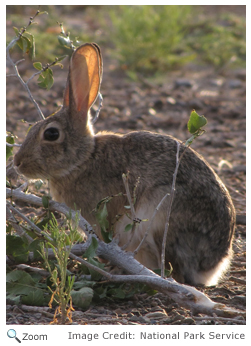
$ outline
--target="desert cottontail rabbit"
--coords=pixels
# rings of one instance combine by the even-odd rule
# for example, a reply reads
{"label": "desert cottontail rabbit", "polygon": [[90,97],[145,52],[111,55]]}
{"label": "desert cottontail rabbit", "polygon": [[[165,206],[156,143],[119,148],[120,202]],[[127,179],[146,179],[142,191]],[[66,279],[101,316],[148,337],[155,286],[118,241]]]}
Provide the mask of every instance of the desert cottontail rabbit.
{"label": "desert cottontail rabbit", "polygon": [[[55,114],[33,125],[20,149],[13,160],[20,172],[30,178],[49,179],[52,197],[57,201],[66,203],[69,207],[81,209],[83,216],[95,227],[95,231],[101,235],[93,211],[100,200],[105,197],[115,195],[125,190],[121,174],[129,172],[129,186],[132,191],[139,176],[140,182],[137,188],[137,197],[135,205],[136,216],[140,219],[150,219],[156,207],[165,194],[170,191],[176,163],[177,142],[173,137],[145,131],[136,131],[123,135],[107,132],[94,134],[89,115],[90,108],[95,101],[99,91],[102,74],[102,60],[99,48],[96,44],[84,44],[75,50],[70,61],[69,72],[62,109]],[[176,182],[176,190],[172,208],[166,247],[166,263],[170,262],[174,268],[173,277],[178,281],[193,284],[215,285],[229,264],[235,223],[235,211],[229,194],[222,182],[205,160],[189,147],[184,154],[180,164]],[[128,250],[134,250],[142,238],[148,226],[148,222],[141,222],[133,233],[124,231],[126,225],[132,222],[126,214],[124,206],[129,203],[124,195],[112,198],[108,205],[108,222],[114,226],[114,234],[119,237],[120,245],[126,244],[131,239]],[[136,257],[141,263],[152,269],[160,268],[161,247],[168,203],[168,197],[159,210],[144,244]],[[181,154],[185,148],[181,145]],[[117,220],[118,214],[122,216]]]}

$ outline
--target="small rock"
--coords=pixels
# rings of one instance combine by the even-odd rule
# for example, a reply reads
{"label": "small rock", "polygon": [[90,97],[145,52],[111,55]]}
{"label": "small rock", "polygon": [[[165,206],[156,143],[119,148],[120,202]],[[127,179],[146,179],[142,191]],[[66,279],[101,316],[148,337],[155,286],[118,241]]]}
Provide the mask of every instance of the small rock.
{"label": "small rock", "polygon": [[149,319],[152,319],[157,320],[162,319],[167,317],[167,314],[161,311],[155,311],[157,312],[152,312],[148,313],[143,317],[145,317]]}
{"label": "small rock", "polygon": [[187,318],[186,318],[183,320],[183,324],[191,325],[192,324],[196,324],[194,319],[193,319],[189,317]]}
{"label": "small rock", "polygon": [[119,315],[122,315],[123,313],[122,309],[121,308],[117,308],[119,309],[114,310],[115,313]]}
{"label": "small rock", "polygon": [[121,323],[126,324],[128,323],[128,320],[123,318],[122,320],[121,318]]}
{"label": "small rock", "polygon": [[176,80],[175,81],[175,88],[184,87],[189,87],[189,88],[193,86],[193,83],[188,79],[178,79]]}
{"label": "small rock", "polygon": [[130,317],[129,320],[130,321],[134,322],[139,321],[139,317],[134,315]]}
{"label": "small rock", "polygon": [[169,104],[175,105],[176,104],[176,100],[172,97],[167,97],[166,102],[167,100],[168,105]]}
{"label": "small rock", "polygon": [[149,108],[148,111],[150,115],[156,115],[156,110],[153,108]]}
{"label": "small rock", "polygon": [[145,316],[143,316],[144,322],[146,323],[150,323],[152,321],[150,319]]}
{"label": "small rock", "polygon": [[223,85],[223,79],[214,79],[210,81],[210,84],[213,86],[217,86],[218,87]]}
{"label": "small rock", "polygon": [[242,83],[239,79],[235,79],[233,80],[229,80],[227,86],[228,84],[228,87],[232,89],[240,88],[242,87]]}

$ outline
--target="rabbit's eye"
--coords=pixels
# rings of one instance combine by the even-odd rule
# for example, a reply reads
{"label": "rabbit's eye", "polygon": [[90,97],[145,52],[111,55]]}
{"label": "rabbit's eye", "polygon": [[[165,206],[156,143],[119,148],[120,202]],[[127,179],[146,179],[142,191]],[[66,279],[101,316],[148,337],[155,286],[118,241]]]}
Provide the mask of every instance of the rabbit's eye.
{"label": "rabbit's eye", "polygon": [[53,127],[46,129],[44,133],[44,139],[50,141],[54,141],[58,139],[59,137],[59,130],[56,128]]}

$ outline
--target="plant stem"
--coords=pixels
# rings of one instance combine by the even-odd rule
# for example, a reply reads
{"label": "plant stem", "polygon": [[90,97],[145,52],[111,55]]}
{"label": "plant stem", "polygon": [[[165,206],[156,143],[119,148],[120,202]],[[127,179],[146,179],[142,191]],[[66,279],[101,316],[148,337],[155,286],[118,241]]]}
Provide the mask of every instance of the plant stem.
{"label": "plant stem", "polygon": [[180,142],[176,141],[177,146],[176,159],[176,163],[175,172],[174,170],[172,185],[170,195],[170,199],[167,212],[167,216],[166,220],[164,233],[162,243],[161,263],[161,277],[164,278],[165,274],[165,253],[166,243],[169,225],[170,218],[172,205],[175,193],[175,187],[178,170],[180,162],[179,157],[180,146]]}

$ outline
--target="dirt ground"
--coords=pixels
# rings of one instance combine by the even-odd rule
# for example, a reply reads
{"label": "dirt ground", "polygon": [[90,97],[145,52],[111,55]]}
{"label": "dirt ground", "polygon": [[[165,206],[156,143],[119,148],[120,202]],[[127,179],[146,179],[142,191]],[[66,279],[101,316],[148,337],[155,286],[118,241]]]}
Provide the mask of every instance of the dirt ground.
{"label": "dirt ground", "polygon": [[[226,67],[217,72],[211,67],[188,66],[178,71],[168,72],[160,83],[150,83],[142,77],[138,82],[129,81],[123,71],[115,69],[114,62],[107,57],[104,50],[104,76],[101,90],[104,100],[99,119],[95,126],[95,131],[106,130],[123,133],[134,130],[149,130],[161,133],[170,134],[182,140],[188,139],[189,135],[186,125],[191,110],[195,109],[198,113],[206,116],[208,123],[205,134],[194,142],[192,147],[205,157],[215,170],[228,188],[237,212],[237,223],[233,247],[234,251],[234,256],[230,270],[224,279],[217,287],[199,288],[213,300],[245,312],[246,280],[246,211],[245,207],[246,193],[246,75],[245,69],[231,70]],[[104,301],[98,304],[93,304],[86,313],[77,309],[73,314],[73,324],[121,324],[125,325],[142,324],[244,324],[246,319],[242,316],[237,318],[234,322],[229,319],[206,318],[202,315],[193,316],[191,312],[179,306],[162,293],[151,297],[144,294],[138,294],[128,301]],[[25,91],[15,78],[7,78],[7,130],[18,136],[18,142],[21,143],[24,138],[28,125],[19,120],[24,119],[29,123],[39,120],[38,116]],[[52,113],[62,102],[62,96],[67,73],[67,67],[62,70],[56,69],[54,73],[55,79],[55,84],[49,92],[39,89],[32,82],[30,87],[35,98],[46,116]],[[20,307],[7,305],[7,324],[47,324],[51,322],[53,312],[47,309],[30,312],[24,305]],[[20,64],[20,74],[27,76],[31,73],[30,65]]]}

